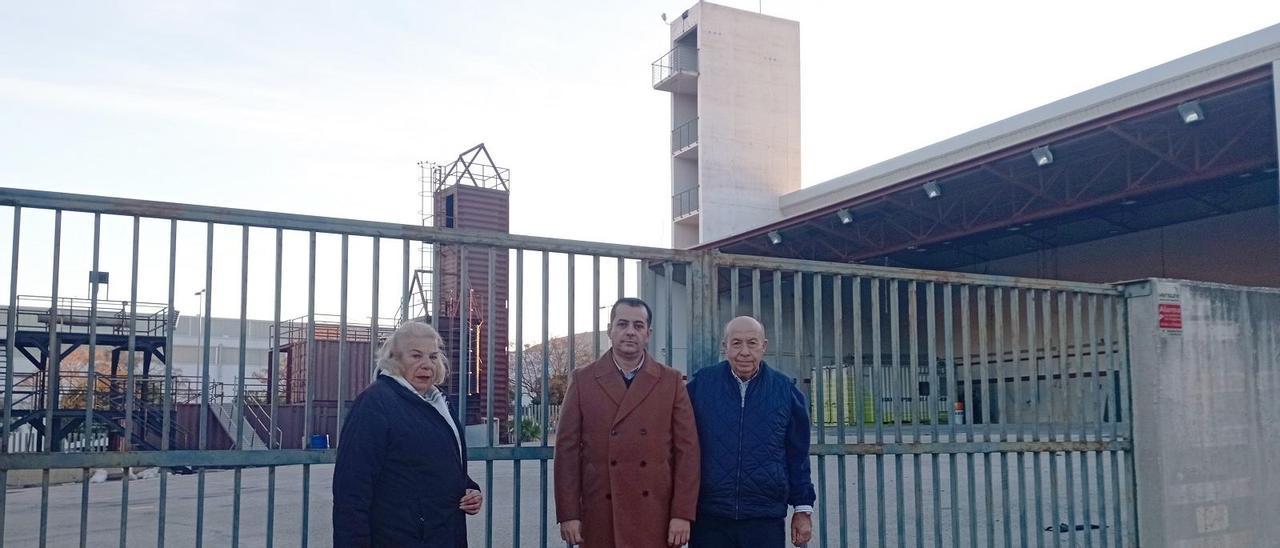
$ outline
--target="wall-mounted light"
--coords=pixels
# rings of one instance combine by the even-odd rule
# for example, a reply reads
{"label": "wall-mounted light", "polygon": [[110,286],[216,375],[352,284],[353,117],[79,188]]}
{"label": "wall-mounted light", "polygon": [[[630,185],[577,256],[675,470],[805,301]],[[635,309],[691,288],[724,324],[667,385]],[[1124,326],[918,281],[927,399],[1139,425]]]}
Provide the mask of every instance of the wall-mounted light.
{"label": "wall-mounted light", "polygon": [[782,241],[782,236],[778,231],[774,230],[768,232],[767,236],[772,245],[779,245]]}
{"label": "wall-mounted light", "polygon": [[1182,119],[1185,124],[1191,124],[1205,120],[1205,114],[1200,105],[1199,100],[1192,100],[1178,105],[1177,109]]}
{"label": "wall-mounted light", "polygon": [[936,181],[930,181],[923,184],[922,187],[928,198],[933,199],[940,197],[942,193],[940,184]]}
{"label": "wall-mounted light", "polygon": [[1054,162],[1054,157],[1048,146],[1041,146],[1033,149],[1031,153],[1037,166],[1042,167],[1046,166]]}
{"label": "wall-mounted light", "polygon": [[836,213],[838,217],[842,224],[849,224],[853,222],[853,217],[850,211],[846,208],[838,209]]}

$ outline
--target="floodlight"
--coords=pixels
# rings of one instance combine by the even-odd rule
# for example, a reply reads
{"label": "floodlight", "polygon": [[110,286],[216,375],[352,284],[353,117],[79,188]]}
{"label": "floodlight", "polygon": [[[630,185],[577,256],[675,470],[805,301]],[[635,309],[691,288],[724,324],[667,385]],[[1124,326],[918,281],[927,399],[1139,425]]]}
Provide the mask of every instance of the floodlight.
{"label": "floodlight", "polygon": [[842,224],[849,224],[853,221],[853,217],[850,211],[846,208],[838,209],[836,213]]}
{"label": "floodlight", "polygon": [[940,184],[936,181],[930,181],[923,184],[922,187],[928,198],[933,199],[941,196],[942,192]]}
{"label": "floodlight", "polygon": [[1190,124],[1203,121],[1205,118],[1205,114],[1198,100],[1192,100],[1178,105],[1177,109],[1182,119],[1185,124]]}
{"label": "floodlight", "polygon": [[781,235],[777,230],[767,232],[767,236],[770,242],[774,245],[779,245],[782,241]]}
{"label": "floodlight", "polygon": [[1037,166],[1042,167],[1046,166],[1054,162],[1054,157],[1048,146],[1035,147],[1031,152]]}

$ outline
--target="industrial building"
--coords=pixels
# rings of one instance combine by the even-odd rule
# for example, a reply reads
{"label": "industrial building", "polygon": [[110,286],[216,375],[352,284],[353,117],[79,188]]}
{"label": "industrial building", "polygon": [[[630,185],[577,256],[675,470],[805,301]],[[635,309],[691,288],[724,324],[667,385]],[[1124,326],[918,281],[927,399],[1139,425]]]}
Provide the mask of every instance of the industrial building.
{"label": "industrial building", "polygon": [[1112,282],[1156,276],[1270,287],[1280,286],[1280,213],[1277,209],[1277,173],[1275,64],[1280,58],[1280,25],[1267,28],[822,183],[800,188],[798,24],[701,1],[670,22],[672,51],[654,63],[654,88],[671,93],[672,137],[673,246],[680,248],[713,249],[730,253],[1090,282]]}

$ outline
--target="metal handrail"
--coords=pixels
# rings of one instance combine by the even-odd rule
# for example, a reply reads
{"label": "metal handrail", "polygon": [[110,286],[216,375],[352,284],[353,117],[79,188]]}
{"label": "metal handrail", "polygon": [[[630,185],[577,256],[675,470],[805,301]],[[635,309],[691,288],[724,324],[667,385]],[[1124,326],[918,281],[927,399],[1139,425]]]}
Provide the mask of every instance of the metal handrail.
{"label": "metal handrail", "polygon": [[267,432],[270,439],[266,440],[268,448],[276,448],[280,447],[283,439],[282,433],[282,429],[278,426],[273,429],[269,427],[270,423],[268,412],[263,409],[263,402],[251,394],[246,394],[245,401],[245,408],[248,416],[255,427],[255,435],[259,428],[263,431]]}
{"label": "metal handrail", "polygon": [[431,243],[515,249],[608,257],[623,257],[634,260],[691,261],[697,253],[686,250],[592,242],[588,241],[496,233],[486,231],[423,226],[255,210],[251,210],[156,201],[0,187],[0,206],[16,206],[26,208],[100,213],[104,215],[140,216],[145,218],[270,228],[274,229],[401,239]]}
{"label": "metal handrail", "polygon": [[656,85],[681,72],[692,73],[698,73],[698,52],[695,47],[682,45],[674,47],[651,64],[652,84]]}
{"label": "metal handrail", "polygon": [[672,197],[672,213],[673,219],[678,219],[700,210],[699,201],[699,187],[694,187],[678,193]]}
{"label": "metal handrail", "polygon": [[698,143],[698,118],[696,117],[679,125],[672,132],[671,136],[672,138],[671,147],[672,152],[676,152]]}

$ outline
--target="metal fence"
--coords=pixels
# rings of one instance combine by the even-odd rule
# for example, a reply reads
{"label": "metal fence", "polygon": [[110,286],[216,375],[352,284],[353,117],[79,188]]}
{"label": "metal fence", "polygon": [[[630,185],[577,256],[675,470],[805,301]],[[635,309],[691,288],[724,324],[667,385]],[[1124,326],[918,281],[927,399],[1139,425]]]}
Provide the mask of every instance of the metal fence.
{"label": "metal fence", "polygon": [[[814,533],[816,545],[1021,546],[1076,541],[1103,546],[1134,545],[1127,372],[1119,291],[1101,286],[794,261],[451,230],[416,226],[0,188],[0,222],[9,227],[8,295],[49,293],[51,313],[84,271],[104,271],[110,262],[127,270],[128,303],[158,301],[177,311],[181,294],[201,289],[202,367],[193,448],[172,448],[176,386],[160,365],[145,379],[130,351],[119,380],[126,385],[113,422],[124,429],[122,451],[58,451],[57,436],[41,436],[39,453],[20,453],[7,440],[0,456],[0,477],[39,472],[41,488],[0,494],[0,539],[15,545],[89,545],[88,531],[118,535],[118,545],[327,545],[330,536],[328,486],[333,449],[283,449],[278,428],[288,413],[302,413],[302,436],[326,431],[336,447],[349,401],[361,387],[345,384],[353,358],[340,351],[336,370],[320,370],[307,352],[305,397],[299,406],[278,399],[282,361],[274,350],[265,389],[244,384],[245,327],[239,335],[241,370],[230,403],[259,405],[225,414],[260,421],[268,450],[248,450],[248,420],[217,421],[209,371],[211,316],[272,317],[278,335],[287,318],[305,317],[305,340],[316,342],[316,318],[335,313],[339,344],[365,339],[358,352],[375,352],[367,334],[382,332],[378,311],[399,310],[397,322],[408,319],[412,250],[419,241],[434,245],[437,295],[432,318],[455,351],[454,408],[468,419],[470,472],[487,494],[482,516],[468,520],[473,543],[488,546],[559,545],[550,496],[552,437],[544,426],[532,442],[512,433],[526,420],[524,352],[540,351],[537,425],[553,425],[553,359],[578,364],[574,343],[558,358],[549,351],[556,337],[589,333],[593,358],[608,347],[599,330],[615,297],[641,295],[654,307],[652,355],[687,372],[717,362],[720,327],[735,314],[752,313],[768,326],[770,363],[799,379],[813,403],[816,429],[812,454],[819,497]],[[6,331],[4,437],[17,416],[39,411],[53,425],[90,432],[103,424],[91,389],[79,408],[59,409],[58,381],[37,384],[49,393],[45,410],[14,407],[14,382],[31,374],[60,377],[62,352],[50,351],[27,366],[14,341],[38,335],[19,331],[12,306]],[[163,474],[149,484],[122,473],[120,482],[89,487],[94,469],[150,467],[192,475]],[[96,386],[97,285],[88,288],[88,386]],[[57,483],[50,475],[65,470],[80,471],[79,492]],[[217,435],[230,436],[234,450],[212,450]],[[163,394],[140,399],[137,385],[157,386]],[[57,329],[47,328],[48,348],[60,349]],[[321,387],[337,385],[335,401],[320,399]],[[163,418],[157,427],[139,418],[139,409]],[[138,439],[155,441],[158,450],[142,451]],[[135,348],[136,329],[123,344]]]}
{"label": "metal fence", "polygon": [[815,482],[819,497],[815,518],[815,542],[820,546],[1135,546],[1136,542],[1123,292],[1111,286],[719,255],[712,315],[720,323],[740,313],[763,319],[770,343],[766,360],[804,382],[815,422]]}

